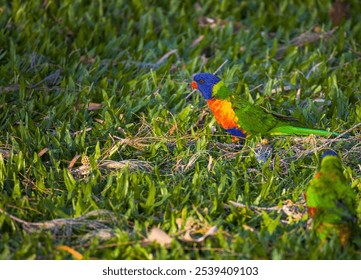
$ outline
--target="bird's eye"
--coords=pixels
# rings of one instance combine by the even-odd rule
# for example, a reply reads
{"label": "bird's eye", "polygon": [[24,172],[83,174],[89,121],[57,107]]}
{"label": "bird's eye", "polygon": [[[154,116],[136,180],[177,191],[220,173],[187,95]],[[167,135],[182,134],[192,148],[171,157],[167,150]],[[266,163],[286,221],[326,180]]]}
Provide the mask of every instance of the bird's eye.
{"label": "bird's eye", "polygon": [[205,81],[203,80],[199,80],[199,82],[200,84],[204,84]]}

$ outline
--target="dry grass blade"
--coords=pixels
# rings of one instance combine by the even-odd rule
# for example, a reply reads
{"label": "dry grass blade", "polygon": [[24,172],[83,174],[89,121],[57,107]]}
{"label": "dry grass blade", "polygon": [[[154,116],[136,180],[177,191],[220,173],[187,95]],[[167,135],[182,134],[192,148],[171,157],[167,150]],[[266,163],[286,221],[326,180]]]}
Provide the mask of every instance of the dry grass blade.
{"label": "dry grass blade", "polygon": [[149,141],[144,137],[132,138],[134,139],[128,138],[122,138],[115,136],[112,137],[120,141],[114,145],[117,146],[114,148],[118,148],[121,146],[125,145],[133,147],[137,149],[142,150],[148,146],[149,145]]}
{"label": "dry grass blade", "polygon": [[207,155],[209,154],[205,151],[199,151],[192,155],[188,162],[185,164],[181,164],[183,158],[177,161],[177,163],[175,167],[175,170],[179,172],[185,172],[193,167],[194,165],[201,156]]}
{"label": "dry grass blade", "polygon": [[204,38],[204,35],[201,35],[191,43],[190,48],[192,48],[199,44]]}
{"label": "dry grass blade", "polygon": [[130,171],[140,170],[150,172],[154,169],[153,168],[149,163],[149,162],[138,160],[126,160],[118,161],[108,160],[104,160],[98,165],[100,169],[101,168],[109,170],[117,170],[121,169],[125,167],[128,167]]}
{"label": "dry grass blade", "polygon": [[[229,201],[230,204],[238,208],[247,208],[261,215],[262,211],[271,212],[273,211],[282,212],[288,217],[292,217],[293,219],[297,221],[301,219],[305,213],[305,203],[296,204],[289,200],[286,200],[284,205],[280,206],[276,205],[276,206],[269,207],[249,206],[248,206],[244,204],[232,201]],[[229,208],[229,205],[224,207]]]}
{"label": "dry grass blade", "polygon": [[41,157],[43,155],[48,151],[49,151],[49,148],[44,148],[38,153],[38,157]]}
{"label": "dry grass blade", "polygon": [[173,54],[177,54],[179,52],[177,51],[179,50],[176,49],[172,50],[163,55],[155,64],[155,68],[160,66],[163,63]]}
{"label": "dry grass blade", "polygon": [[68,169],[72,169],[74,165],[81,155],[82,154],[77,154],[77,156],[76,154],[70,162],[68,166]]}

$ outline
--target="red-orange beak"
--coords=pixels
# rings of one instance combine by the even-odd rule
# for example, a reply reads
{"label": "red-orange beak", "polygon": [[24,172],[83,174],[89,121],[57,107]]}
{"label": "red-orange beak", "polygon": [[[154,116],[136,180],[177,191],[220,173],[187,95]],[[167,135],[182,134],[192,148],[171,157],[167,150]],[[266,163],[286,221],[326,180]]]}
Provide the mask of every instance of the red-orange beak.
{"label": "red-orange beak", "polygon": [[194,89],[198,89],[198,84],[194,81],[192,81],[191,84],[191,88]]}

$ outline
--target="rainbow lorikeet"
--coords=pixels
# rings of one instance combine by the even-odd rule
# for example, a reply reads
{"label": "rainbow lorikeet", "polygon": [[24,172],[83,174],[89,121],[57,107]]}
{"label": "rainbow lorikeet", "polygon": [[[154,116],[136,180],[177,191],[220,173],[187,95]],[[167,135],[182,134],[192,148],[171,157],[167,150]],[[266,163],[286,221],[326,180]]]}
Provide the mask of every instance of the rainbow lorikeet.
{"label": "rainbow lorikeet", "polygon": [[294,135],[307,136],[312,134],[324,136],[337,136],[339,133],[303,127],[296,119],[267,111],[261,107],[251,103],[230,91],[218,77],[210,73],[199,73],[194,76],[191,85],[192,89],[198,89],[206,100],[210,109],[213,113],[218,124],[229,133],[235,137],[240,138],[245,138],[255,134],[268,135]]}
{"label": "rainbow lorikeet", "polygon": [[321,239],[325,239],[335,234],[339,237],[340,243],[344,245],[347,243],[352,232],[357,230],[356,196],[351,187],[346,181],[343,171],[341,160],[335,151],[329,150],[322,153],[320,166],[313,179],[310,180],[305,194],[309,216],[313,219],[313,228]]}

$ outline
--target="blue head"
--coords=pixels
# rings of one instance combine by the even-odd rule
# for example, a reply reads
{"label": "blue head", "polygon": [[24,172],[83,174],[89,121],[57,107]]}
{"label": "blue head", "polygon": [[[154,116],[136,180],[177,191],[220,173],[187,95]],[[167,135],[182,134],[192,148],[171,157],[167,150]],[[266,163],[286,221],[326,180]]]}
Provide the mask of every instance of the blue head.
{"label": "blue head", "polygon": [[210,73],[198,73],[193,76],[193,80],[191,84],[192,89],[198,89],[202,94],[205,99],[208,100],[212,98],[212,90],[214,85],[221,81],[221,79],[214,75]]}
{"label": "blue head", "polygon": [[322,152],[320,159],[321,157],[321,161],[324,157],[329,156],[334,156],[338,157],[338,155],[335,151],[331,150],[324,150],[326,151]]}

